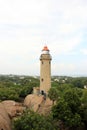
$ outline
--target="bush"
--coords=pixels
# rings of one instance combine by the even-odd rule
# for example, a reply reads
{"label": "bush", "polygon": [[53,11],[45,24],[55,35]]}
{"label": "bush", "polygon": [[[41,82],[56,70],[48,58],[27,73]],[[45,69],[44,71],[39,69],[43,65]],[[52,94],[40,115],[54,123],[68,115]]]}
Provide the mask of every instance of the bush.
{"label": "bush", "polygon": [[28,110],[29,111],[25,111],[23,115],[14,121],[14,130],[59,130],[57,129],[56,129],[53,123],[53,121],[51,117],[48,117],[38,114],[35,112]]}

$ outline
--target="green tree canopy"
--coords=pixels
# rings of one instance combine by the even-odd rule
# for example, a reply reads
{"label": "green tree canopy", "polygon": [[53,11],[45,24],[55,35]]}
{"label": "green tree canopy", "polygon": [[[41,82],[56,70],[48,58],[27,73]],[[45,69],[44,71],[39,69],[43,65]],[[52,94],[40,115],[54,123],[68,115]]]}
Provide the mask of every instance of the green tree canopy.
{"label": "green tree canopy", "polygon": [[57,120],[61,120],[66,127],[70,127],[70,128],[79,126],[80,124],[81,126],[81,118],[79,114],[78,113],[74,113],[73,115],[73,113],[67,102],[63,101],[65,100],[61,100],[52,108],[53,118]]}
{"label": "green tree canopy", "polygon": [[64,126],[71,128],[75,128],[74,129],[79,126],[81,126],[82,122],[82,117],[80,113],[81,109],[81,101],[79,96],[78,93],[75,92],[78,90],[74,89],[68,89],[63,95],[63,97],[58,100],[57,104],[53,106],[52,110],[53,118],[57,120],[59,120],[63,122]]}
{"label": "green tree canopy", "polygon": [[56,129],[53,123],[53,122],[52,118],[43,116],[44,115],[40,115],[35,112],[31,111],[26,111],[23,115],[14,121],[14,130],[59,130],[57,129]]}
{"label": "green tree canopy", "polygon": [[52,89],[51,87],[48,93],[48,96],[53,102],[54,105],[54,101],[56,101],[57,100],[59,96],[59,92],[58,89],[52,87]]}

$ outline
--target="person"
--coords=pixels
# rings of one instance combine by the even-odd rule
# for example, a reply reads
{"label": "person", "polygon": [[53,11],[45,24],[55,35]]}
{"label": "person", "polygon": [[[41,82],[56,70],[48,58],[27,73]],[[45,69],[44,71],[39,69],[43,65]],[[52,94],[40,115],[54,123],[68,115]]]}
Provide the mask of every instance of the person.
{"label": "person", "polygon": [[44,100],[46,100],[46,93],[44,93]]}

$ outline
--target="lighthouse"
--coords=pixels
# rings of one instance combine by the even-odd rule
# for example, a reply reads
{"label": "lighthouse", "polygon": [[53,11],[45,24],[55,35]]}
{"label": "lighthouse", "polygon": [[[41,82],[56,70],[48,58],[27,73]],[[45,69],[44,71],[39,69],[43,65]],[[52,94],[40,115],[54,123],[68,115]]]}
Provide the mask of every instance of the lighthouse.
{"label": "lighthouse", "polygon": [[52,57],[51,59],[50,51],[47,46],[44,46],[43,50],[42,48],[42,52],[40,58],[40,93],[45,93],[46,95],[51,87],[51,63]]}

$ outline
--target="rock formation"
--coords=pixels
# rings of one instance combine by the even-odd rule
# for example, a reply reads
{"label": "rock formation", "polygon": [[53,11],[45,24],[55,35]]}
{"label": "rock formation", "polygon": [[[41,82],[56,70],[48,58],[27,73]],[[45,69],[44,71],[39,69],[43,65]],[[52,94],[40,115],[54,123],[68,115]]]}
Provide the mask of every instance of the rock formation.
{"label": "rock formation", "polygon": [[5,108],[1,102],[0,104],[0,130],[11,130],[11,121]]}
{"label": "rock formation", "polygon": [[11,119],[14,117],[15,117],[22,114],[24,109],[24,108],[21,103],[18,103],[14,101],[10,100],[5,100],[7,101],[3,101],[2,103],[8,114]]}
{"label": "rock formation", "polygon": [[11,119],[14,117],[19,115],[23,112],[24,108],[24,107],[21,106],[23,105],[14,101],[8,100],[1,102],[0,105],[0,130],[11,130]]}
{"label": "rock formation", "polygon": [[48,98],[45,99],[43,95],[42,95],[31,94],[27,96],[24,101],[24,105],[29,108],[35,111],[36,113],[36,111],[41,114],[46,114],[50,113],[50,112],[52,105],[52,101]]}
{"label": "rock formation", "polygon": [[26,97],[24,101],[24,104],[18,103],[14,101],[10,100],[6,100],[1,102],[0,105],[0,130],[11,130],[11,119],[13,119],[13,118],[22,114],[24,109],[27,108],[29,108],[40,114],[49,114],[52,106],[52,101],[48,98],[44,99],[46,98],[42,95],[31,94],[27,96]]}

